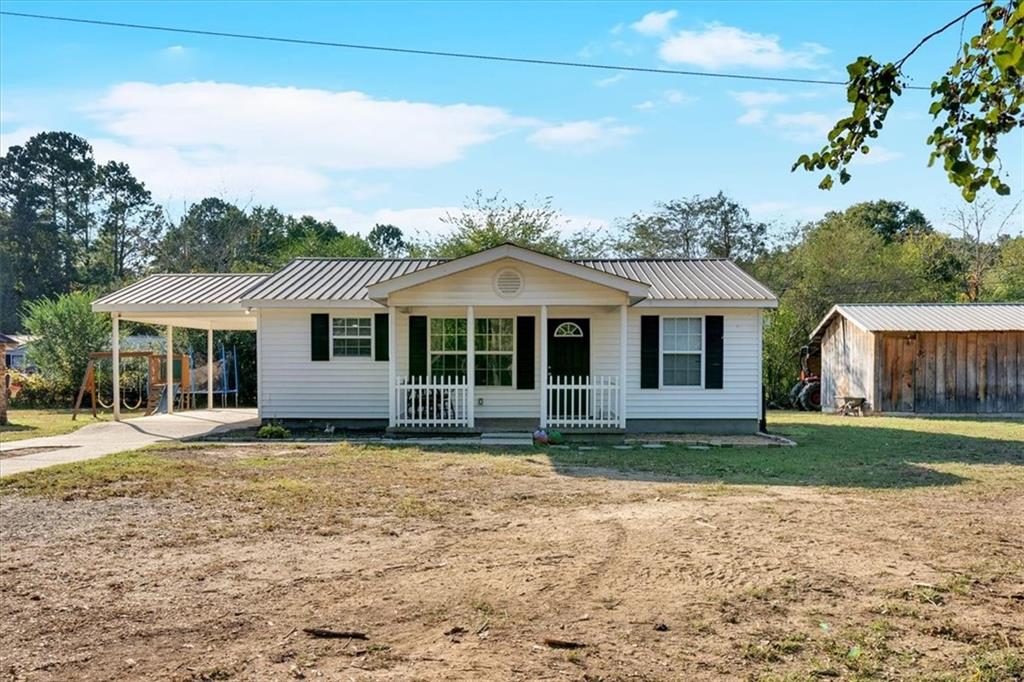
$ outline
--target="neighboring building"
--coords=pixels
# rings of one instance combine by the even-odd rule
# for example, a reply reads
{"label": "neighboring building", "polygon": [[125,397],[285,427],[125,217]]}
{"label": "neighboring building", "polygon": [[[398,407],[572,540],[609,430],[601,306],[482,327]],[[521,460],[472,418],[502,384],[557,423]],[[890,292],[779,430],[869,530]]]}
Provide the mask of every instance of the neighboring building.
{"label": "neighboring building", "polygon": [[264,420],[335,420],[349,426],[389,426],[396,429],[444,430],[552,427],[642,431],[756,432],[762,409],[761,365],[762,313],[778,304],[775,295],[728,260],[635,259],[566,261],[508,244],[454,260],[299,258],[270,275],[155,275],[95,301],[93,310],[148,323],[202,328],[255,329],[257,336],[259,413]]}
{"label": "neighboring building", "polygon": [[29,335],[15,334],[13,335],[4,335],[11,340],[12,344],[6,346],[4,351],[6,364],[7,368],[22,372],[33,371],[34,368],[29,365],[27,358],[27,345],[35,338]]}
{"label": "neighboring building", "polygon": [[924,304],[836,305],[811,334],[812,343],[821,344],[821,402],[823,411],[835,411],[845,398],[866,398],[868,411],[883,413],[1010,413],[1024,413],[1024,303],[1003,304]]}

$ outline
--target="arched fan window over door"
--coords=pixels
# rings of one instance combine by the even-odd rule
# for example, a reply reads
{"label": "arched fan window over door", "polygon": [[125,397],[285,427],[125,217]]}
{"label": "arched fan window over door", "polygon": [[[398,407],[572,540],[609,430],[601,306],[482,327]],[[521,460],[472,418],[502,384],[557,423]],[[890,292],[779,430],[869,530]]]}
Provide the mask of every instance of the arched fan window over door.
{"label": "arched fan window over door", "polygon": [[578,324],[574,322],[562,322],[555,330],[553,336],[556,338],[580,338],[584,337],[584,332]]}

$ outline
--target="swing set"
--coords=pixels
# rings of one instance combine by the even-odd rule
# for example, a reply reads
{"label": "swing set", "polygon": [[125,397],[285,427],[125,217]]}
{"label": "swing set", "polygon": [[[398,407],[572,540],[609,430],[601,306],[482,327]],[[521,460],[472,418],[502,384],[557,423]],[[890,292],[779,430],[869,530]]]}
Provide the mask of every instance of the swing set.
{"label": "swing set", "polygon": [[[89,395],[92,417],[97,417],[98,408],[111,409],[117,399],[125,410],[136,410],[146,403],[145,416],[167,411],[166,354],[152,351],[123,351],[119,354],[124,364],[135,360],[145,360],[145,372],[136,367],[123,372],[120,396],[104,396],[99,389],[99,385],[107,385],[107,381],[97,381],[99,361],[112,362],[112,351],[90,352],[85,374],[73,407],[72,421],[78,417],[85,396]],[[173,354],[173,373],[171,391],[176,411],[196,408],[200,394],[207,393],[207,369],[205,365],[198,366],[195,352],[190,348],[187,353]],[[221,343],[213,369],[214,381],[212,394],[221,396],[221,406],[226,408],[228,396],[234,396],[234,406],[237,407],[239,390],[237,352],[233,347],[229,352]]]}

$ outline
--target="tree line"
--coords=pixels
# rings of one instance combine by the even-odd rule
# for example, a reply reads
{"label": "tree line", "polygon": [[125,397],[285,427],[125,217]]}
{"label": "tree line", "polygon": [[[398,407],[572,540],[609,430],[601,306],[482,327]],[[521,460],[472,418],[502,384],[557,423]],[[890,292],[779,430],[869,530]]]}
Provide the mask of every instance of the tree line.
{"label": "tree line", "polygon": [[950,209],[945,231],[935,229],[920,211],[899,202],[881,200],[857,204],[788,229],[753,219],[746,207],[723,193],[667,199],[601,229],[569,224],[549,196],[521,201],[479,191],[469,196],[462,210],[443,216],[440,236],[412,235],[393,225],[377,225],[365,236],[313,217],[288,215],[269,205],[242,207],[219,197],[207,197],[188,206],[180,218],[172,220],[124,162],[97,163],[87,140],[67,132],[45,132],[10,150],[0,160],[0,332],[39,331],[31,318],[45,318],[40,302],[81,291],[76,311],[87,298],[116,288],[150,272],[242,272],[274,270],[296,256],[368,257],[393,256],[457,257],[509,241],[561,257],[730,257],[780,295],[780,309],[770,313],[765,335],[765,381],[772,397],[781,398],[790,383],[807,334],[831,305],[841,302],[926,302],[1024,299],[1024,236],[1007,234],[1013,212],[998,212],[993,204],[982,200]]}

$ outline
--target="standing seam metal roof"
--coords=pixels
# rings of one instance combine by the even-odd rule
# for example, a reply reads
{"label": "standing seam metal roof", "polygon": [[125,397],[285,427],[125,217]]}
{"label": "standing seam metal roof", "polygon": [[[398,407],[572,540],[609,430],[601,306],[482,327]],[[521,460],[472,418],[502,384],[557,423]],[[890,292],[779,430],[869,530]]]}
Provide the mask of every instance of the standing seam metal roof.
{"label": "standing seam metal roof", "polygon": [[226,273],[216,274],[158,274],[149,276],[129,286],[106,295],[94,302],[94,306],[129,305],[210,305],[238,303],[245,292],[266,279],[270,275],[249,273],[243,274]]}
{"label": "standing seam metal roof", "polygon": [[579,264],[613,274],[649,283],[651,287],[649,298],[657,300],[747,300],[770,301],[777,300],[775,294],[744,271],[733,262],[725,259],[620,259],[616,260],[584,260],[574,261]]}
{"label": "standing seam metal roof", "polygon": [[[296,258],[273,274],[167,274],[153,275],[125,288],[102,297],[94,303],[101,308],[116,305],[194,305],[270,301],[355,301],[368,299],[367,288],[371,285],[444,263],[448,259],[388,259]],[[582,266],[650,285],[648,300],[721,301],[744,301],[775,302],[775,295],[732,262],[724,259],[687,260],[677,259],[590,259],[570,261]]]}
{"label": "standing seam metal roof", "polygon": [[835,306],[812,333],[812,339],[821,333],[835,315],[840,314],[849,319],[859,326],[871,332],[956,332],[979,331],[1024,331],[1024,303],[983,303],[979,304],[840,304]]}
{"label": "standing seam metal roof", "polygon": [[[444,263],[448,259],[353,259],[297,258],[242,297],[246,301],[303,301],[366,300],[368,286]],[[730,261],[723,259],[689,260],[667,259],[570,260],[588,268],[647,284],[651,287],[649,298],[657,300],[736,300],[775,301],[776,295]]]}

